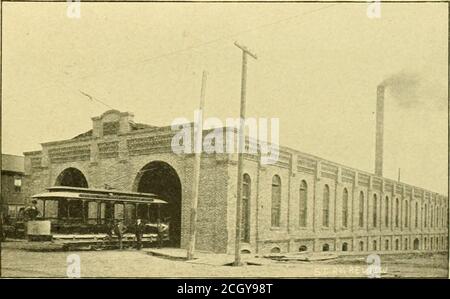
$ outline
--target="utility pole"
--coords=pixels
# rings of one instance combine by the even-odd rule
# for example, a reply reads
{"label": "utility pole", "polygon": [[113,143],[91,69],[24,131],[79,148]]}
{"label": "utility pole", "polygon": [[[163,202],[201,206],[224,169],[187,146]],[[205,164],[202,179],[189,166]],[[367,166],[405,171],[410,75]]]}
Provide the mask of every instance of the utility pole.
{"label": "utility pole", "polygon": [[255,59],[257,59],[257,56],[251,52],[245,47],[240,45],[235,41],[235,46],[242,50],[242,67],[241,90],[240,113],[240,121],[238,133],[239,134],[238,147],[238,170],[237,191],[236,214],[236,222],[235,245],[235,257],[234,266],[240,266],[241,264],[240,246],[241,238],[241,220],[242,214],[241,210],[242,206],[242,197],[243,155],[245,147],[245,132],[244,127],[245,121],[246,91],[247,69],[247,57],[250,56]]}
{"label": "utility pole", "polygon": [[203,113],[204,105],[207,74],[206,71],[203,71],[202,80],[200,103],[199,112],[197,122],[197,127],[194,127],[195,132],[194,145],[194,151],[195,155],[194,162],[193,187],[193,195],[191,203],[190,226],[190,235],[187,253],[187,259],[191,261],[194,257],[195,246],[196,232],[197,210],[199,191],[200,167],[201,163],[202,145],[203,117]]}

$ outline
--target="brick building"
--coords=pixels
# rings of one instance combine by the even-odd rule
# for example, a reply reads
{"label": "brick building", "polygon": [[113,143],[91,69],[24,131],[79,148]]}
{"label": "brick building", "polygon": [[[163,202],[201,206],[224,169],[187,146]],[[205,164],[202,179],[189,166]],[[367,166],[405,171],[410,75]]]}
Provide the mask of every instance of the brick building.
{"label": "brick building", "polygon": [[20,208],[24,207],[25,201],[23,194],[22,182],[24,174],[24,156],[19,156],[6,154],[2,154],[1,184],[1,211],[3,215],[7,215],[12,218],[15,218]]}
{"label": "brick building", "polygon": [[[398,251],[405,252],[414,250],[429,251],[445,251],[448,245],[448,198],[443,195],[348,167],[288,148],[281,147],[279,159],[272,165],[260,164],[258,155],[246,154],[244,164],[242,250],[264,253],[310,250],[319,251]],[[27,195],[42,192],[48,186],[61,185],[96,188],[109,187],[127,191],[150,192],[158,194],[169,202],[165,215],[171,218],[171,237],[177,246],[185,247],[188,240],[194,158],[193,154],[176,155],[171,148],[171,141],[175,133],[170,127],[156,127],[134,123],[132,114],[111,110],[98,117],[93,117],[93,129],[72,139],[43,143],[42,151],[25,152],[25,167]],[[237,154],[202,154],[198,212],[197,249],[219,252],[234,252],[234,238],[237,173]]]}

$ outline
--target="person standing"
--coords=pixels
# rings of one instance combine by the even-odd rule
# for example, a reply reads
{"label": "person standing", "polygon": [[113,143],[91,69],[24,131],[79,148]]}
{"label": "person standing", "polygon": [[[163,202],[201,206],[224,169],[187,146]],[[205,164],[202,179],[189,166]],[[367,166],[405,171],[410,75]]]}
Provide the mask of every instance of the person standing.
{"label": "person standing", "polygon": [[144,224],[141,220],[142,219],[137,219],[135,227],[136,245],[136,249],[139,250],[142,248],[142,239],[145,225]]}
{"label": "person standing", "polygon": [[26,208],[24,212],[26,221],[32,221],[36,220],[40,213],[40,212],[37,207],[37,202],[36,200],[32,200],[31,205]]}
{"label": "person standing", "polygon": [[119,244],[119,249],[122,250],[123,248],[123,240],[122,242],[124,231],[125,233],[125,227],[122,222],[123,221],[117,220],[114,227],[114,234],[117,236]]}

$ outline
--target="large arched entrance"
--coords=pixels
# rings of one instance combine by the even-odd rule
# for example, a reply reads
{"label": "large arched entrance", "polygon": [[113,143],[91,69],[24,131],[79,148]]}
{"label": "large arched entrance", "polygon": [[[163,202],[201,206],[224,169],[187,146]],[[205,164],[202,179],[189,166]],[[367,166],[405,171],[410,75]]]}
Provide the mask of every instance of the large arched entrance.
{"label": "large arched entrance", "polygon": [[169,230],[171,246],[180,247],[181,231],[181,183],[179,177],[174,168],[167,163],[162,161],[153,161],[144,166],[139,172],[135,180],[133,188],[135,192],[152,193],[158,195],[169,204],[161,206],[160,215],[163,220],[169,222]]}
{"label": "large arched entrance", "polygon": [[77,187],[88,188],[88,184],[86,179],[82,172],[76,168],[71,167],[66,169],[59,174],[56,180],[55,185],[58,186],[66,186]]}

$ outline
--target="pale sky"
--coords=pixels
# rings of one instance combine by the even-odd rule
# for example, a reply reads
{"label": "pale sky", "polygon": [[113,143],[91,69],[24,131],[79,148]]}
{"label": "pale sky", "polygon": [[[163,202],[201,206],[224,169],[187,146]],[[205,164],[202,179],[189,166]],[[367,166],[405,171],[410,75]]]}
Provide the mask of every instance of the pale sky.
{"label": "pale sky", "polygon": [[[384,175],[395,180],[400,167],[404,182],[446,194],[448,183],[448,94],[448,13],[447,4],[382,4],[381,19],[369,19],[366,14],[367,4],[271,4],[81,3],[81,19],[71,19],[66,16],[66,3],[7,3],[3,5],[3,45],[2,152],[12,154],[41,149],[40,143],[71,138],[92,128],[91,117],[99,115],[110,108],[87,99],[79,91],[85,92],[119,110],[134,112],[135,121],[155,125],[168,125],[177,117],[193,118],[193,111],[198,107],[202,70],[208,71],[206,94],[206,117],[237,117],[239,112],[241,53],[233,44],[236,39],[257,53],[258,60],[248,60],[247,117],[279,117],[281,144],[314,155],[366,171],[373,172],[376,86],[394,73],[412,74],[416,84],[414,91],[386,93],[385,118]],[[404,95],[401,100],[393,95]]]}

